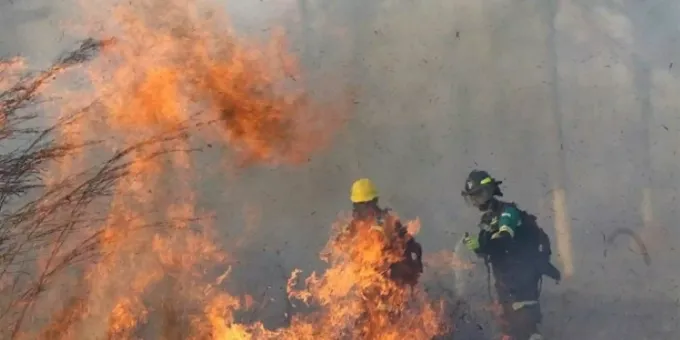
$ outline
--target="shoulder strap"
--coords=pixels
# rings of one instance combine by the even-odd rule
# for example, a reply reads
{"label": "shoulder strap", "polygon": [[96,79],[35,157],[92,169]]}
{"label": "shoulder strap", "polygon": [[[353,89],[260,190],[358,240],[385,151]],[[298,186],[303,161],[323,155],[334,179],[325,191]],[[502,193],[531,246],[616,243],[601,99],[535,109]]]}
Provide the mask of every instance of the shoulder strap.
{"label": "shoulder strap", "polygon": [[534,227],[540,229],[537,222],[537,217],[534,215],[520,208],[519,207],[515,202],[510,202],[505,204],[507,204],[507,206],[510,206],[514,208],[519,212],[521,220],[522,225],[526,227]]}

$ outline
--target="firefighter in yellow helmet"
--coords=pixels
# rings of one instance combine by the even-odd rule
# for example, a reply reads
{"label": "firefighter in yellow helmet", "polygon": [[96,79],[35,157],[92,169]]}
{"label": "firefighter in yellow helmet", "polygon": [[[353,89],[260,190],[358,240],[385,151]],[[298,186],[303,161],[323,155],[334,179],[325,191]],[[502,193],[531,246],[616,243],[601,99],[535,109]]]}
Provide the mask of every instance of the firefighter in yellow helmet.
{"label": "firefighter in yellow helmet", "polygon": [[363,203],[370,202],[377,200],[379,195],[376,186],[370,179],[366,178],[362,178],[355,181],[352,185],[350,195],[350,200],[355,204],[359,204]]}
{"label": "firefighter in yellow helmet", "polygon": [[360,221],[371,225],[371,229],[383,234],[392,243],[401,245],[404,251],[400,260],[392,262],[389,269],[389,277],[400,284],[405,284],[413,287],[417,282],[423,270],[422,259],[422,247],[407,231],[400,221],[389,213],[389,208],[384,209],[380,208],[378,191],[374,183],[369,178],[362,178],[355,181],[351,186],[350,199],[353,205],[352,221],[343,232],[344,236],[351,236],[355,233],[355,229]]}
{"label": "firefighter in yellow helmet", "polygon": [[375,338],[380,334],[384,320],[398,320],[398,316],[405,307],[408,299],[408,288],[414,288],[423,270],[421,247],[407,231],[398,218],[379,206],[379,194],[375,185],[370,179],[362,178],[355,181],[351,186],[350,197],[353,206],[351,222],[345,226],[335,242],[351,261],[363,268],[374,268],[380,275],[396,284],[385,286],[377,282],[368,285],[365,281],[357,287],[362,298],[363,311],[353,326],[354,331],[362,338]]}

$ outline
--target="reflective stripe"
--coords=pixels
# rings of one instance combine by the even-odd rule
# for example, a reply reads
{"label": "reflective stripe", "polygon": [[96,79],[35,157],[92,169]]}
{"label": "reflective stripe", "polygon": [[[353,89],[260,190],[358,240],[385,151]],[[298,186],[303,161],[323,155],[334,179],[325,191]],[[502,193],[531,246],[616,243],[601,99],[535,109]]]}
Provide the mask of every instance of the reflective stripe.
{"label": "reflective stripe", "polygon": [[509,217],[513,216],[511,214],[507,212],[503,212],[501,215],[501,217]]}
{"label": "reflective stripe", "polygon": [[490,177],[486,177],[485,179],[481,180],[480,184],[483,185],[491,183],[494,180]]}
{"label": "reflective stripe", "polygon": [[521,301],[512,303],[512,307],[515,311],[525,307],[538,304],[538,301],[534,300],[528,300],[526,301]]}
{"label": "reflective stripe", "polygon": [[513,230],[508,226],[504,225],[500,227],[498,233],[505,231],[506,232],[512,237],[514,238],[514,230]]}

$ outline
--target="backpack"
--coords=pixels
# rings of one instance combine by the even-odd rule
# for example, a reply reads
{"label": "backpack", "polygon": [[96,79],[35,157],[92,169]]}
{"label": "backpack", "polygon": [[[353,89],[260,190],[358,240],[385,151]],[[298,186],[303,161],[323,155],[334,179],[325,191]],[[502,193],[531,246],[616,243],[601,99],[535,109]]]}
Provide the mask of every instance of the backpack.
{"label": "backpack", "polygon": [[540,274],[547,276],[557,281],[561,280],[561,274],[557,268],[552,264],[550,258],[552,254],[551,242],[549,237],[545,231],[538,224],[536,216],[518,208],[514,203],[511,204],[520,212],[522,225],[521,223],[522,236],[524,239],[524,245],[531,252],[527,255],[535,259],[537,268]]}
{"label": "backpack", "polygon": [[418,282],[420,276],[423,271],[422,256],[422,246],[411,236],[407,236],[406,231],[400,220],[395,218],[389,214],[390,208],[385,208],[377,221],[377,225],[384,228],[388,221],[393,224],[394,232],[396,232],[395,236],[401,240],[405,240],[404,248],[403,259],[394,263],[390,267],[390,277],[394,280],[401,283],[413,286]]}

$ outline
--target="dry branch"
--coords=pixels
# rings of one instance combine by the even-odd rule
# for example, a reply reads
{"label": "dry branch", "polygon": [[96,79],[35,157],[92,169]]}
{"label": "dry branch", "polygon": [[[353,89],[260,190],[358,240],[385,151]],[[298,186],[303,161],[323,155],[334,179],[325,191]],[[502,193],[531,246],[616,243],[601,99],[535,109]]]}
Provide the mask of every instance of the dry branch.
{"label": "dry branch", "polygon": [[[172,143],[185,137],[188,124],[178,126],[113,152],[107,159],[88,168],[66,176],[47,187],[41,176],[55,163],[74,155],[98,149],[103,140],[89,140],[76,145],[55,139],[55,133],[97,109],[96,103],[68,115],[47,127],[40,127],[41,113],[40,101],[43,88],[69,68],[90,61],[103,48],[114,41],[87,39],[76,49],[59,57],[48,69],[35,73],[21,74],[13,78],[9,67],[16,60],[0,60],[0,87],[10,79],[10,85],[0,89],[0,177],[0,297],[0,338],[15,338],[23,331],[24,321],[30,314],[37,300],[57,275],[78,264],[90,262],[103,255],[101,248],[103,228],[107,212],[104,208],[113,194],[116,183],[135,174],[131,172],[132,156],[148,160],[163,156],[172,152],[189,152],[194,150],[177,149]],[[177,221],[156,221],[139,228],[164,228]],[[62,320],[73,320],[73,316],[61,315]],[[41,260],[40,269],[36,269],[37,260]],[[8,144],[20,144],[15,148],[10,148]],[[77,232],[80,238],[73,238]]]}

